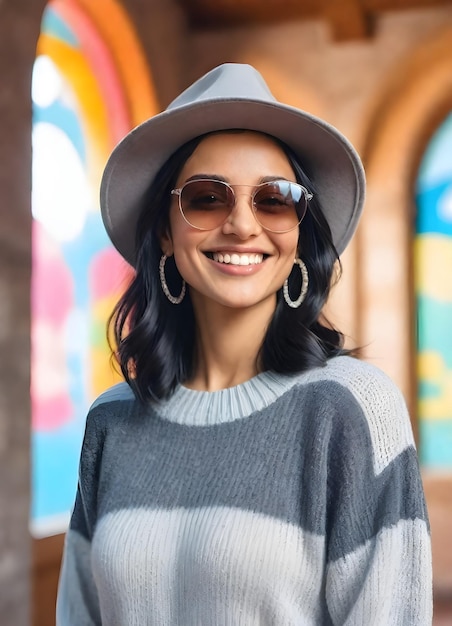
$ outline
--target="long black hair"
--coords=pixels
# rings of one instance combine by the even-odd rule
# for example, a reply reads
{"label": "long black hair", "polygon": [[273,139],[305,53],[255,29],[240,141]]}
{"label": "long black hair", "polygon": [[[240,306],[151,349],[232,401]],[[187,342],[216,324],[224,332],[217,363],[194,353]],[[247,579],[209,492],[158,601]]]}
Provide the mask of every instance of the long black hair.
{"label": "long black hair", "polygon": [[[136,235],[136,271],[130,285],[114,308],[109,320],[109,337],[113,336],[115,342],[110,342],[113,356],[117,359],[123,375],[141,402],[168,398],[178,385],[190,379],[196,368],[195,340],[196,332],[195,320],[189,290],[180,305],[171,304],[162,291],[159,276],[159,263],[162,253],[159,237],[169,229],[169,210],[172,190],[185,163],[205,136],[200,136],[184,144],[163,165],[149,188],[146,205],[138,220]],[[303,304],[298,308],[291,308],[285,304],[281,289],[277,295],[277,305],[257,357],[260,369],[290,374],[325,365],[328,359],[349,352],[343,349],[343,335],[329,324],[321,313],[335,278],[340,275],[340,261],[332,240],[331,232],[316,195],[315,183],[308,176],[290,147],[272,137],[285,153],[294,171],[297,181],[313,194],[305,216],[299,227],[298,254],[306,265],[309,276],[309,288]],[[171,257],[164,268],[171,294],[180,293],[182,280]],[[296,267],[288,280],[295,294],[299,294],[301,275]]]}

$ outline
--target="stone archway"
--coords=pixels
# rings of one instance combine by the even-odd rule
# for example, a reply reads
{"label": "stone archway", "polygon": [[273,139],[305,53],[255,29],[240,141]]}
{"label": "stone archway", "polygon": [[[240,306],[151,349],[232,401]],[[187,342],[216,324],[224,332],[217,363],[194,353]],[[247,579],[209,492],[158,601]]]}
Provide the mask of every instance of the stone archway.
{"label": "stone archway", "polygon": [[366,208],[360,227],[359,238],[360,257],[363,269],[360,279],[361,316],[360,321],[360,337],[362,345],[369,345],[365,354],[370,360],[386,358],[385,368],[401,387],[409,401],[414,393],[410,363],[412,356],[412,332],[409,326],[412,315],[411,274],[411,244],[414,209],[412,189],[421,155],[429,137],[439,122],[452,107],[452,73],[450,69],[450,39],[452,32],[450,27],[423,44],[402,66],[398,66],[380,93],[377,105],[368,116],[366,139],[362,151],[368,177],[368,194]]}
{"label": "stone archway", "polygon": [[[359,296],[361,304],[360,331],[361,344],[366,345],[365,356],[385,369],[402,388],[414,417],[416,388],[414,358],[414,301],[412,279],[412,244],[415,210],[413,189],[421,156],[431,135],[441,121],[452,108],[452,80],[450,46],[452,29],[448,27],[423,43],[407,61],[396,69],[381,92],[377,106],[369,113],[367,139],[362,150],[368,178],[368,196],[366,210],[360,227],[358,243],[360,263],[362,271],[359,277]],[[452,513],[452,476],[430,476],[423,474],[432,527],[435,591],[450,596],[452,589],[452,556],[447,548],[448,530]]]}

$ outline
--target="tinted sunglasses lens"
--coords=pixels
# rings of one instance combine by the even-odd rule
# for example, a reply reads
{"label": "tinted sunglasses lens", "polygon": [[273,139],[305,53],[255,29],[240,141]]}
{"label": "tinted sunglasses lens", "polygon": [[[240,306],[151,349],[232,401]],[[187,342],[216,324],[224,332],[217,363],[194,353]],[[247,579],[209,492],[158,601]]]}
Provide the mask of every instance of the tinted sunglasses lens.
{"label": "tinted sunglasses lens", "polygon": [[254,196],[254,207],[257,220],[264,228],[273,232],[287,232],[297,227],[300,223],[305,215],[307,207],[307,201],[305,191],[301,185],[287,181],[276,181],[261,185],[257,190]]}
{"label": "tinted sunglasses lens", "polygon": [[225,222],[234,204],[234,198],[232,190],[225,184],[219,181],[207,180],[194,180],[186,183],[181,192],[180,199],[181,209],[184,217],[189,224],[197,228],[206,230],[216,228]]}

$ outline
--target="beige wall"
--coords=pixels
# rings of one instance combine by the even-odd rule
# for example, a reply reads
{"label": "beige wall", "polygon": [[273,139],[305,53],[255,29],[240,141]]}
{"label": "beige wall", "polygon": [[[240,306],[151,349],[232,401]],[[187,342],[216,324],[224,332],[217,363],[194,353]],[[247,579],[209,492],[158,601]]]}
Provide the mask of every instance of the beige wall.
{"label": "beige wall", "polygon": [[[369,192],[365,215],[353,245],[344,257],[344,276],[332,299],[330,310],[335,321],[357,343],[365,346],[365,356],[388,372],[402,388],[410,404],[413,396],[410,235],[413,211],[412,186],[419,158],[430,132],[452,106],[452,8],[387,13],[377,19],[373,38],[337,43],[332,40],[326,23],[315,21],[211,31],[190,31],[177,0],[127,0],[124,4],[135,21],[149,59],[152,75],[162,107],[194,79],[217,63],[228,61],[252,62],[263,72],[277,97],[321,115],[344,131],[361,151],[368,172]],[[0,623],[4,626],[29,624],[29,598],[30,544],[27,531],[29,496],[29,338],[31,105],[29,96],[32,61],[44,2],[40,0],[3,0],[0,4],[0,344],[1,353],[0,398]],[[40,623],[52,624],[51,614]]]}

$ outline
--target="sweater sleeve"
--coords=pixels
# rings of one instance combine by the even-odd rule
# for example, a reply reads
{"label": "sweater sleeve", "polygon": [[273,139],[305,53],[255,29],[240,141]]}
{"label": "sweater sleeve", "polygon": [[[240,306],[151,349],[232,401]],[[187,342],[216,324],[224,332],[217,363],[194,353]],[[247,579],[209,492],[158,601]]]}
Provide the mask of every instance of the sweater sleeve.
{"label": "sweater sleeve", "polygon": [[98,435],[92,415],[88,415],[87,423],[80,461],[79,480],[74,508],[69,528],[66,535],[58,589],[56,613],[56,626],[93,626],[101,624],[99,604],[96,586],[91,565],[91,541],[95,523],[97,507],[97,488],[101,455],[101,439]]}
{"label": "sweater sleeve", "polygon": [[334,399],[342,415],[338,418],[339,426],[332,434],[329,461],[327,534],[326,599],[332,622],[336,626],[432,626],[432,581],[430,533],[419,466],[407,410],[402,395],[395,385],[379,370],[365,366],[364,371],[347,386],[353,397],[344,414],[344,402]]}

